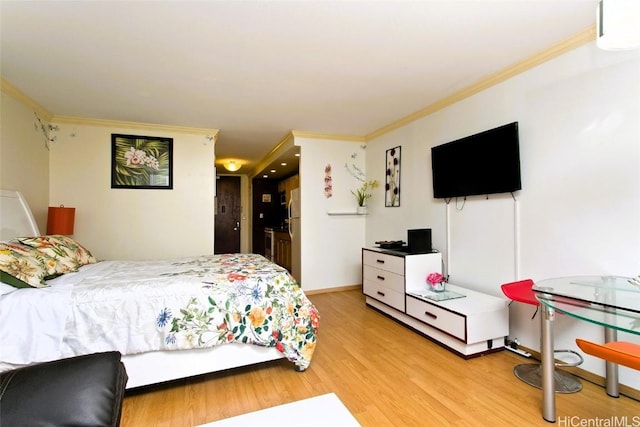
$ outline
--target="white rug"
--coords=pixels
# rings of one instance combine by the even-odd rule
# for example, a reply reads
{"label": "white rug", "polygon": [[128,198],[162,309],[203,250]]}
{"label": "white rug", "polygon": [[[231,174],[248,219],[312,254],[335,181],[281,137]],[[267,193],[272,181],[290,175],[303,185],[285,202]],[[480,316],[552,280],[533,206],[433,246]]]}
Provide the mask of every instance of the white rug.
{"label": "white rug", "polygon": [[241,415],[201,425],[198,427],[261,426],[303,426],[325,427],[334,426],[347,427],[360,425],[353,416],[334,393],[327,394]]}

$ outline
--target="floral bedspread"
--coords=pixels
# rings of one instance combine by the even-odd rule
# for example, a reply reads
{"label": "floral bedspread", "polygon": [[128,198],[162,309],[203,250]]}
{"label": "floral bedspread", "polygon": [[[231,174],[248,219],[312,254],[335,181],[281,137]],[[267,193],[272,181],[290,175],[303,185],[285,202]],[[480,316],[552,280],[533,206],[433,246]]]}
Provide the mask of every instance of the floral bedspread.
{"label": "floral bedspread", "polygon": [[116,349],[126,354],[157,350],[173,350],[208,347],[234,342],[277,348],[302,371],[308,367],[315,349],[319,317],[318,312],[289,273],[283,268],[256,254],[225,254],[159,261],[103,261],[88,267],[64,281],[73,281],[72,310],[66,323],[63,353],[69,355]]}

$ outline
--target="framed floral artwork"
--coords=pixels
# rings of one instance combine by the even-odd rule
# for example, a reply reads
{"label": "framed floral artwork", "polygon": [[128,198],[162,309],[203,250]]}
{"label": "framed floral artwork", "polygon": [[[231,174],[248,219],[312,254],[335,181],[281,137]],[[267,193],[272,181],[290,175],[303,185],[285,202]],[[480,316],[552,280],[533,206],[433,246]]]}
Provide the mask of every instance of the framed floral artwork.
{"label": "framed floral artwork", "polygon": [[173,138],[112,134],[111,188],[146,189],[173,189],[173,161],[172,157],[173,149]]}
{"label": "framed floral artwork", "polygon": [[386,160],[385,194],[385,207],[396,207],[400,206],[400,174],[401,146],[400,146],[386,150]]}

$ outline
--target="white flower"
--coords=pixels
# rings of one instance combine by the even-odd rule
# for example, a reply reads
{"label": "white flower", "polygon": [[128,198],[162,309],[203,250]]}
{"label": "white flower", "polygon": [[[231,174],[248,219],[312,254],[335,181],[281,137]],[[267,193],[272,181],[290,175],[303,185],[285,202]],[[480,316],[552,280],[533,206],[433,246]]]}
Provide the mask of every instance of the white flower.
{"label": "white flower", "polygon": [[152,169],[157,170],[159,170],[159,162],[155,157],[147,155],[144,160],[144,164]]}
{"label": "white flower", "polygon": [[141,150],[137,150],[132,146],[128,151],[124,153],[124,157],[125,157],[127,162],[127,166],[136,165],[141,165],[144,163],[146,156],[145,152]]}

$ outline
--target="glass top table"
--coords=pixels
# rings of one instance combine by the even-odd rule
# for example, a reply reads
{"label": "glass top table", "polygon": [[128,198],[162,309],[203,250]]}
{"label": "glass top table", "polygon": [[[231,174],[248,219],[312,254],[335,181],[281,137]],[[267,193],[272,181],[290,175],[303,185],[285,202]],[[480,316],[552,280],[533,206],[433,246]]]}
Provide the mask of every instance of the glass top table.
{"label": "glass top table", "polygon": [[[640,335],[640,283],[630,278],[615,276],[573,276],[548,279],[536,282],[532,288],[542,305],[541,326],[542,392],[543,390],[542,415],[547,422],[555,422],[556,416],[555,402],[554,371],[553,320],[557,311],[572,317],[603,326],[605,342],[616,341],[618,330],[633,334]],[[618,376],[617,365],[606,362],[606,383],[607,395],[618,397]]]}
{"label": "glass top table", "polygon": [[548,279],[536,283],[533,288],[539,301],[543,304],[572,317],[598,324],[602,326],[640,335],[640,285],[635,285],[630,278],[615,276],[574,276]]}

